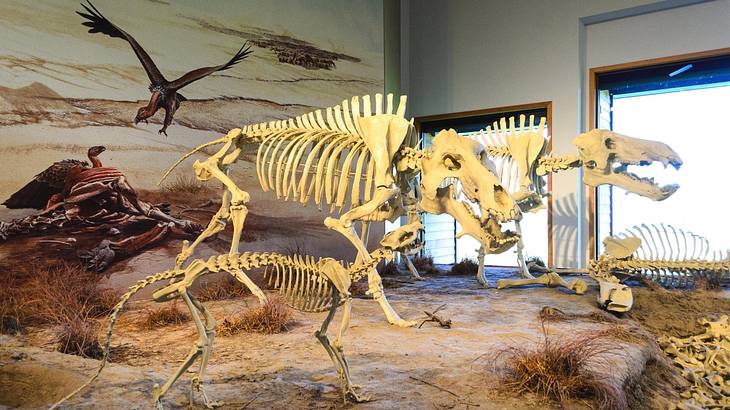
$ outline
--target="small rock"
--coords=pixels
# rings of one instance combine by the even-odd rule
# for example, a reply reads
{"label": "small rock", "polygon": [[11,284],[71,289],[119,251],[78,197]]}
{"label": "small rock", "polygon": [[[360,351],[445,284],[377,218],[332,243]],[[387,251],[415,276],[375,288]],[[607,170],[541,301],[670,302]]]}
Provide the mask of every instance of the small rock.
{"label": "small rock", "polygon": [[18,361],[24,360],[24,359],[28,358],[28,355],[26,353],[22,352],[16,352],[11,355],[11,359]]}

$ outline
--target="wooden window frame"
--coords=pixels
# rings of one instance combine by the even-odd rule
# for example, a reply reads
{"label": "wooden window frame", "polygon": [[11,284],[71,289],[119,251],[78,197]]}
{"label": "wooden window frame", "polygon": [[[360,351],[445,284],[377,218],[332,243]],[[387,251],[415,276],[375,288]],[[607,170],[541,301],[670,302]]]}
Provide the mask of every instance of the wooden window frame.
{"label": "wooden window frame", "polygon": [[[721,48],[705,51],[688,53],[676,55],[636,61],[592,68],[589,69],[589,108],[588,113],[589,117],[587,123],[590,130],[595,129],[598,121],[596,104],[597,96],[597,79],[599,75],[614,72],[661,65],[666,64],[678,64],[706,58],[725,56],[730,56],[730,48]],[[597,205],[596,200],[597,188],[590,188],[588,197],[589,207],[589,260],[595,260],[597,256],[598,242],[596,236],[597,225],[596,210]]]}
{"label": "wooden window frame", "polygon": [[[552,152],[552,101],[539,102],[497,107],[484,109],[415,117],[414,124],[417,134],[421,135],[422,124],[436,121],[447,120],[498,114],[503,113],[507,114],[517,111],[526,111],[540,109],[545,109],[548,134],[550,138],[548,143],[547,152]],[[553,254],[553,196],[548,194],[547,201],[547,229],[548,251],[548,266],[553,266],[554,255]],[[547,188],[548,192],[552,192],[552,174],[549,174],[547,180]],[[484,124],[485,127],[490,124]]]}

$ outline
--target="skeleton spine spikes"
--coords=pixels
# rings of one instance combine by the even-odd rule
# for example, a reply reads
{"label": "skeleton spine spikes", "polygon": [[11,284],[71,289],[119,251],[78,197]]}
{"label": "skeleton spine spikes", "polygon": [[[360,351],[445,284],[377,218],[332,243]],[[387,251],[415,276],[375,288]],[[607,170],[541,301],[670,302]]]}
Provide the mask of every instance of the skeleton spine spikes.
{"label": "skeleton spine spikes", "polygon": [[[500,180],[500,184],[506,188],[509,192],[516,192],[519,188],[519,175],[518,166],[512,155],[510,148],[509,140],[513,138],[527,138],[533,134],[542,137],[546,124],[546,117],[541,117],[538,124],[535,124],[535,116],[530,114],[529,118],[524,115],[519,115],[519,128],[516,124],[515,117],[501,118],[499,122],[495,121],[492,125],[481,130],[472,137],[483,145],[490,159],[494,161],[495,167],[494,171]],[[543,147],[547,147],[548,141],[546,140]]]}

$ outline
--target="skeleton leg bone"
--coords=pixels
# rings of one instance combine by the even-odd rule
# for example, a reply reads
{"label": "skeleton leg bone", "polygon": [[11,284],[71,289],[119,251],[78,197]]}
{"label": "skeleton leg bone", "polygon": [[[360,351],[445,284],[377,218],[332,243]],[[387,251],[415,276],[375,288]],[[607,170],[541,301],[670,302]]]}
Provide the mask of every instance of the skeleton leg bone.
{"label": "skeleton leg bone", "polygon": [[406,266],[411,274],[412,278],[416,280],[424,280],[424,279],[419,273],[413,264],[408,256],[402,253],[400,253],[401,257],[404,259]]}
{"label": "skeleton leg bone", "polygon": [[334,343],[330,342],[326,334],[329,324],[333,318],[338,307],[340,299],[339,295],[335,294],[332,300],[332,305],[320,329],[315,332],[315,336],[322,345],[330,357],[337,370],[342,386],[343,399],[345,402],[349,399],[355,402],[361,402],[369,400],[367,397],[359,397],[355,391],[349,376],[349,370],[342,351],[341,338],[345,330],[349,325],[349,317],[351,306],[349,299],[345,303],[345,309],[340,329]]}
{"label": "skeleton leg bone", "polygon": [[479,285],[484,288],[489,288],[488,282],[486,278],[484,270],[485,258],[485,252],[484,247],[480,247],[478,251],[478,258],[476,278]]}
{"label": "skeleton leg bone", "polygon": [[577,279],[569,283],[562,279],[556,272],[551,271],[536,278],[528,279],[501,279],[497,281],[497,288],[500,289],[530,285],[540,284],[550,287],[563,287],[572,290],[577,294],[582,295],[587,289],[587,285],[585,281]]}
{"label": "skeleton leg bone", "polygon": [[516,234],[520,237],[516,244],[516,250],[518,261],[518,266],[520,270],[521,277],[525,279],[534,279],[534,276],[530,274],[525,261],[524,254],[524,244],[523,242],[520,221],[515,220],[515,224]]}
{"label": "skeleton leg bone", "polygon": [[176,269],[181,269],[182,266],[193,253],[196,247],[205,240],[222,231],[226,227],[226,222],[230,217],[229,209],[230,205],[230,193],[225,189],[222,195],[222,201],[220,209],[216,212],[203,232],[194,240],[192,244],[188,241],[183,241],[182,251],[176,256]]}
{"label": "skeleton leg bone", "polygon": [[[397,188],[378,187],[375,192],[372,200],[343,214],[339,219],[329,217],[325,219],[324,224],[329,228],[338,232],[347,238],[354,246],[358,250],[357,260],[365,262],[370,262],[372,258],[368,252],[365,245],[352,226],[352,222],[361,218],[377,210],[377,208],[400,192]],[[367,292],[380,304],[389,323],[403,327],[409,327],[417,325],[417,321],[408,321],[401,318],[388,302],[383,292],[382,279],[374,268],[368,273],[368,280],[369,288]]]}
{"label": "skeleton leg bone", "polygon": [[[235,204],[230,207],[231,217],[233,224],[233,238],[229,254],[231,256],[238,255],[240,238],[245,220],[248,212],[246,206],[242,204],[237,205]],[[260,305],[266,305],[267,299],[262,290],[241,270],[236,270],[236,273],[231,272],[236,279],[243,283],[251,292],[254,295],[258,298]]]}
{"label": "skeleton leg bone", "polygon": [[[153,399],[158,409],[162,409],[162,399],[177,379],[181,377],[200,355],[206,358],[210,353],[212,338],[209,337],[206,327],[201,321],[196,307],[188,294],[187,287],[181,287],[179,293],[189,309],[200,337],[194,345],[186,358],[176,372],[161,387],[156,383],[153,388]],[[214,404],[208,401],[206,396],[206,406],[211,409]],[[204,367],[201,362],[201,366],[200,375],[204,371]],[[198,380],[197,387],[200,388]]]}
{"label": "skeleton leg bone", "polygon": [[207,342],[203,349],[199,371],[197,375],[191,380],[190,401],[190,406],[193,407],[193,391],[199,391],[203,397],[206,408],[212,408],[221,406],[224,403],[220,401],[211,401],[208,397],[201,383],[204,376],[207,365],[212,349],[215,336],[216,321],[213,317],[207,310],[202,303],[190,295],[190,299],[192,303],[204,317],[204,325]]}

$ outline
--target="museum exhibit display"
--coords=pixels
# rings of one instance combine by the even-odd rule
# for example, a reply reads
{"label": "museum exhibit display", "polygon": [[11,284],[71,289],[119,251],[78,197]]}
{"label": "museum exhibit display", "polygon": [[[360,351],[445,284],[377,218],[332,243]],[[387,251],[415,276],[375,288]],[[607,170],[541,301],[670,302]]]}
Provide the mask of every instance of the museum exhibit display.
{"label": "museum exhibit display", "polygon": [[730,408],[730,250],[721,186],[723,145],[730,132],[716,122],[730,83],[730,49],[717,48],[730,39],[719,27],[730,10],[728,2],[497,2],[381,0],[362,2],[344,0],[208,1],[8,0],[0,4],[0,394],[0,407],[9,409],[154,408],[289,409],[293,408],[434,409],[470,408],[723,409]]}

